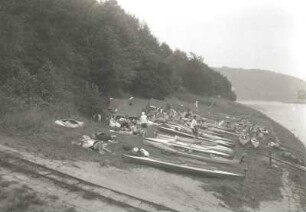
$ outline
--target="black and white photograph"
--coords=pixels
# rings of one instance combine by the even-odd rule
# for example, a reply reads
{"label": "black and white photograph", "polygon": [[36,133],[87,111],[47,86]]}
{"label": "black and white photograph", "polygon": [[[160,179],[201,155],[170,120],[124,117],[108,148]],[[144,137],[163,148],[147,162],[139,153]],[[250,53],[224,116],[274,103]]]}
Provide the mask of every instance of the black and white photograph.
{"label": "black and white photograph", "polygon": [[0,212],[301,212],[306,211],[306,4],[301,0],[27,0],[0,0]]}

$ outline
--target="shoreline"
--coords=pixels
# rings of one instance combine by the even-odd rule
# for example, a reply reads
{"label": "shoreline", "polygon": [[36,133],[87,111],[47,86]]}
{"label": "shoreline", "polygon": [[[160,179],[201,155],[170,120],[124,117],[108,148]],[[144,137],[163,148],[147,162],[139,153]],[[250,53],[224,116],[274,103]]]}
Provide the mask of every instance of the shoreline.
{"label": "shoreline", "polygon": [[[296,148],[293,147],[295,150],[302,151],[305,156],[304,158],[306,163],[306,144],[299,138],[290,130],[285,126],[264,112],[259,110],[255,108],[250,106],[250,105],[239,102],[238,103],[240,104],[263,115],[267,119],[271,122],[271,126],[273,130],[273,133],[278,141],[280,142],[284,142],[288,143],[287,139],[288,140],[295,141],[290,143],[292,144],[296,144],[300,147]],[[277,129],[276,133],[275,130],[275,129]],[[256,101],[259,102],[261,101]]]}
{"label": "shoreline", "polygon": [[[269,202],[267,204],[263,201],[263,207],[261,211],[265,211],[269,212],[282,210],[286,205],[291,207],[288,210],[298,211],[306,209],[306,173],[305,171],[298,171],[291,167],[283,166],[282,168],[284,172],[282,175],[282,200]],[[284,144],[289,144],[294,146],[290,148],[298,154],[302,158],[305,166],[306,158],[306,144],[302,141],[292,132],[280,123],[275,120],[267,114],[252,107],[250,105],[239,103],[243,105],[262,114],[271,122],[271,126],[272,132],[278,142],[283,143],[286,141],[291,141],[290,143],[286,142]],[[261,102],[259,101],[253,101],[256,102]]]}
{"label": "shoreline", "polygon": [[292,100],[284,101],[283,103],[299,104],[306,104],[306,99],[300,99],[302,100],[297,99],[299,100]]}
{"label": "shoreline", "polygon": [[[276,122],[281,125],[295,135],[298,140],[303,143],[306,148],[306,135],[304,132],[303,126],[306,126],[306,107],[299,104],[279,102],[255,101],[243,101],[241,103],[254,109],[264,114],[268,117]],[[285,113],[288,116],[284,116]]]}

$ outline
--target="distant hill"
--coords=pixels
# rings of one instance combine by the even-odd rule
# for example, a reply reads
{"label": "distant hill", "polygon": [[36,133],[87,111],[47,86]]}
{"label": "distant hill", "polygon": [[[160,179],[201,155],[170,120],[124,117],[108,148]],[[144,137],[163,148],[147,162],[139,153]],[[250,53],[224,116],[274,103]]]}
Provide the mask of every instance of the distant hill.
{"label": "distant hill", "polygon": [[300,79],[287,75],[283,74],[279,74],[274,72],[262,70],[254,69],[244,69],[223,67],[221,68],[213,68],[228,78],[232,85],[235,90],[238,100],[254,100],[277,101],[290,101],[296,99],[298,90],[302,88],[306,83]]}

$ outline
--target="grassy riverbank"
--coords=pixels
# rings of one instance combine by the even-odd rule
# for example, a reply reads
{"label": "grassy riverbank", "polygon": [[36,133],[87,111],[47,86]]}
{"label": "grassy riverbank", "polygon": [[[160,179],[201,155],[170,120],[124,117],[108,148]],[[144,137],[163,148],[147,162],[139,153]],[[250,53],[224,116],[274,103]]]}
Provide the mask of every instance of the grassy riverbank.
{"label": "grassy riverbank", "polygon": [[[264,126],[271,132],[265,141],[260,144],[259,148],[255,150],[251,145],[243,147],[239,146],[237,138],[234,141],[236,145],[235,150],[235,157],[240,158],[243,153],[247,155],[243,164],[241,164],[241,170],[248,168],[245,180],[203,178],[192,176],[188,176],[178,177],[177,181],[178,185],[189,182],[187,178],[200,185],[203,193],[213,191],[216,197],[221,200],[218,207],[227,209],[238,210],[246,207],[255,208],[259,208],[261,202],[281,200],[283,195],[282,190],[282,173],[289,172],[289,179],[295,186],[300,188],[306,185],[305,177],[305,173],[293,168],[274,163],[274,166],[270,167],[267,156],[270,149],[266,147],[268,143],[269,138],[282,144],[301,161],[305,161],[305,148],[299,140],[295,138],[293,134],[261,113],[243,105],[225,100],[221,99],[210,99],[187,95],[178,95],[177,98],[173,98],[168,100],[182,103],[192,103],[196,97],[199,101],[199,113],[205,117],[217,120],[225,119],[227,115],[243,117],[248,119],[253,123]],[[0,122],[0,143],[20,150],[29,152],[45,159],[77,162],[90,162],[99,163],[101,167],[115,167],[119,169],[126,170],[137,169],[141,167],[145,171],[145,167],[125,163],[120,156],[125,152],[123,147],[127,145],[144,147],[154,156],[159,156],[164,155],[160,151],[144,145],[140,136],[122,135],[118,135],[119,144],[115,144],[110,147],[114,153],[110,154],[101,155],[95,152],[85,150],[77,146],[72,145],[72,141],[78,140],[84,134],[89,135],[95,132],[108,132],[109,128],[105,124],[97,123],[78,115],[72,108],[64,108],[61,112],[60,107],[55,107],[56,109],[44,108],[46,109],[33,109],[19,113],[11,113],[2,118]],[[74,129],[69,129],[56,126],[52,123],[58,118],[75,118],[85,122],[85,127]],[[139,190],[146,190],[152,179],[147,178],[143,175],[136,175],[134,180],[139,180]],[[166,176],[163,171],[147,169],[158,177],[161,183],[172,183]],[[301,204],[305,206],[305,190],[300,189],[298,193]],[[272,152],[274,157],[285,160],[282,156],[281,151],[276,150]],[[184,195],[184,188],[176,190]],[[163,193],[173,192],[170,188]],[[195,194],[190,191],[190,199]],[[198,206],[194,205],[195,212]],[[81,168],[78,172],[82,172]],[[141,183],[144,180],[145,184]],[[169,157],[165,155],[162,157]]]}

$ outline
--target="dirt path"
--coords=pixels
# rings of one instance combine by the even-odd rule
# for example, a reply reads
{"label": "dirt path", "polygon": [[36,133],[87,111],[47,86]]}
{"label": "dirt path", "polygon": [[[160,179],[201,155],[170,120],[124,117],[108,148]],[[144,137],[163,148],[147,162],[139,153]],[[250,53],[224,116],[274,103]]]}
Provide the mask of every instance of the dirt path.
{"label": "dirt path", "polygon": [[[189,178],[185,176],[173,174],[151,168],[141,168],[130,170],[123,170],[112,167],[101,167],[99,163],[87,162],[75,162],[51,161],[46,159],[31,155],[25,152],[19,152],[18,154],[27,159],[32,161],[80,178],[93,183],[105,186],[112,189],[116,190],[169,207],[179,211],[230,211],[223,203],[214,196],[213,192],[207,192],[202,189],[203,183]],[[2,146],[0,146],[1,150],[4,150],[18,153],[13,149]]]}
{"label": "dirt path", "polygon": [[2,199],[0,210],[1,208],[5,211],[39,211],[46,211],[50,212],[63,211],[77,212],[78,211],[82,212],[101,211],[112,211],[125,212],[126,209],[90,198],[90,196],[87,197],[75,192],[72,192],[67,189],[59,187],[51,182],[40,178],[34,178],[33,176],[14,171],[1,167],[0,172],[1,180],[8,184],[7,190],[13,195],[14,189],[23,188],[28,190],[24,192],[34,192],[38,196],[40,203],[38,204],[33,204],[23,196],[25,202],[21,204],[29,204],[28,210],[19,208],[18,204],[14,203],[15,204],[14,209],[9,208],[12,200]]}
{"label": "dirt path", "polygon": [[294,184],[290,181],[289,177],[289,173],[286,169],[283,173],[282,178],[283,185],[282,192],[283,198],[282,203],[283,201],[285,205],[287,205],[289,211],[301,211],[302,209],[300,205],[300,198],[296,193],[294,189]]}
{"label": "dirt path", "polygon": [[283,171],[282,179],[283,187],[281,188],[281,192],[283,197],[282,200],[278,201],[271,201],[263,202],[261,203],[259,208],[255,209],[245,208],[246,211],[259,212],[293,212],[306,211],[306,208],[302,208],[301,204],[300,206],[299,196],[295,187],[288,177],[290,173],[286,170]]}

